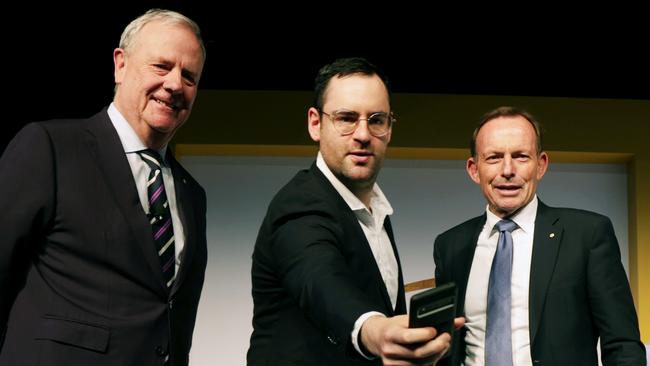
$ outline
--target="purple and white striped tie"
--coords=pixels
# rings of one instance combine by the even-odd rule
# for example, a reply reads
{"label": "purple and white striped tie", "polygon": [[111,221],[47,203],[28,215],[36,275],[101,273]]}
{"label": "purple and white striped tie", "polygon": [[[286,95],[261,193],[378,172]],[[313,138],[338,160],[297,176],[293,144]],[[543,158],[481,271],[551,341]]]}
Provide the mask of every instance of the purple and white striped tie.
{"label": "purple and white striped tie", "polygon": [[138,152],[143,161],[150,167],[151,171],[148,178],[147,187],[149,203],[149,212],[148,216],[152,229],[154,242],[161,264],[164,279],[168,288],[171,287],[175,279],[175,254],[174,237],[171,214],[163,181],[161,166],[162,162],[161,156],[154,150],[147,149]]}

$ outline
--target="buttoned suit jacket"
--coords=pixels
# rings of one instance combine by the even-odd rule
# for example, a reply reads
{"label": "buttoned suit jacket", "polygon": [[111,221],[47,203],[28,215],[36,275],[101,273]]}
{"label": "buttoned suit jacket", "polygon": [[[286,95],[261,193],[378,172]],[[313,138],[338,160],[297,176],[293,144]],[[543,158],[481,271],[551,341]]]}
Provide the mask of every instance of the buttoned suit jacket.
{"label": "buttoned suit jacket", "polygon": [[198,303],[204,279],[206,260],[205,213],[206,209],[205,192],[171,155],[166,156],[173,174],[178,211],[185,233],[185,244],[176,281],[171,290],[166,289],[153,239],[151,227],[141,204],[130,167],[117,133],[104,109],[93,117],[81,120],[61,120],[28,124],[11,142],[0,161],[0,207],[3,213],[0,229],[0,331],[5,333],[0,343],[0,365],[161,365],[168,355],[172,366],[187,365]]}
{"label": "buttoned suit jacket", "polygon": [[[619,247],[611,222],[607,217],[591,212],[577,209],[549,207],[540,201],[536,215],[530,275],[529,296],[529,333],[533,366],[598,365],[596,345],[600,336],[603,365],[645,365],[645,347],[640,341],[638,321],[628,281],[621,260]],[[459,286],[458,314],[463,315],[468,280],[478,238],[486,222],[485,214],[452,228],[437,237],[434,246],[435,271],[437,285],[453,281]],[[465,329],[455,333],[451,354],[442,364],[460,365],[465,355]]]}

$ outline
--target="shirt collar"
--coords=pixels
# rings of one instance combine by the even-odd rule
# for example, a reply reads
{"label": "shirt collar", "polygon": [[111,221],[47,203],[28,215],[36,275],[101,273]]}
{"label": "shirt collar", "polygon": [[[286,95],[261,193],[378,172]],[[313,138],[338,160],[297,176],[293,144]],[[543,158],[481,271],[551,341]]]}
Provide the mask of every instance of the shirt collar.
{"label": "shirt collar", "polygon": [[[531,201],[517,212],[518,213],[508,218],[515,222],[524,232],[529,233],[533,233],[536,216],[538,204],[538,199],[536,194]],[[493,229],[495,224],[502,219],[496,215],[489,210],[489,204],[486,208],[487,219],[486,220],[486,226]]]}
{"label": "shirt collar", "polygon": [[[133,128],[119,111],[112,102],[108,108],[108,116],[117,132],[125,153],[134,153],[148,148],[141,140]],[[166,161],[166,156],[167,144],[157,151],[163,159],[163,161]]]}
{"label": "shirt collar", "polygon": [[[331,171],[325,162],[320,151],[319,150],[316,161],[316,165],[344,200],[351,210],[355,211],[362,210],[367,210],[367,208],[361,200],[350,191]],[[390,215],[393,214],[393,209],[376,182],[373,186],[370,205],[376,213],[382,212],[386,215]]]}

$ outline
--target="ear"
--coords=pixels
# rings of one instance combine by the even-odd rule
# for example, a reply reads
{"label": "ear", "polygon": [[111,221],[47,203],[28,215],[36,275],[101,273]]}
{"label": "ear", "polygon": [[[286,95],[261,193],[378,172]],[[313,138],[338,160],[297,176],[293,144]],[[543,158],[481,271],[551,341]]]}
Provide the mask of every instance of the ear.
{"label": "ear", "polygon": [[116,85],[121,84],[124,78],[126,64],[125,55],[125,51],[120,48],[116,48],[113,53],[114,67],[114,80]]}
{"label": "ear", "polygon": [[478,171],[477,163],[474,158],[475,157],[471,157],[467,159],[466,164],[466,170],[468,174],[472,181],[473,181],[477,184],[480,184],[480,179]]}
{"label": "ear", "polygon": [[543,176],[548,168],[549,160],[548,156],[546,152],[542,152],[539,157],[538,160],[537,176],[537,180],[540,180]]}
{"label": "ear", "polygon": [[308,130],[311,137],[313,141],[318,142],[320,141],[321,119],[320,114],[316,108],[312,107],[308,111]]}

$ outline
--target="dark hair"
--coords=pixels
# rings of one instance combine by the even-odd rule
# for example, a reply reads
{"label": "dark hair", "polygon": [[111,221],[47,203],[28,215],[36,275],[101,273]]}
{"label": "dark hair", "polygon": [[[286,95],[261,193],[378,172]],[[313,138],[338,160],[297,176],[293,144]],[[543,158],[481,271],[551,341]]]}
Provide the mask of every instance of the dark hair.
{"label": "dark hair", "polygon": [[345,58],[338,59],[331,63],[322,67],[316,76],[314,84],[315,88],[314,107],[321,112],[324,102],[324,95],[330,80],[335,77],[341,77],[354,74],[360,74],[370,76],[377,75],[382,81],[386,87],[390,101],[391,94],[390,83],[386,75],[378,68],[363,58],[357,57]]}
{"label": "dark hair", "polygon": [[540,154],[543,150],[543,133],[542,128],[538,121],[529,113],[524,110],[515,107],[507,106],[501,106],[483,115],[478,125],[474,130],[470,144],[471,157],[476,157],[476,141],[479,131],[487,122],[500,117],[513,117],[520,116],[526,119],[532,126],[535,132],[536,136],[537,153]]}

